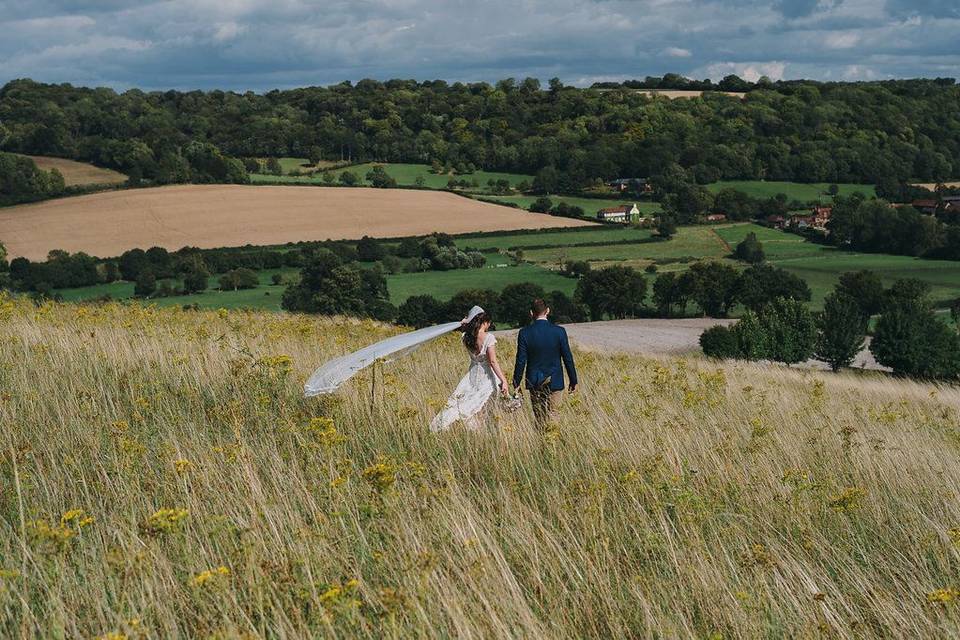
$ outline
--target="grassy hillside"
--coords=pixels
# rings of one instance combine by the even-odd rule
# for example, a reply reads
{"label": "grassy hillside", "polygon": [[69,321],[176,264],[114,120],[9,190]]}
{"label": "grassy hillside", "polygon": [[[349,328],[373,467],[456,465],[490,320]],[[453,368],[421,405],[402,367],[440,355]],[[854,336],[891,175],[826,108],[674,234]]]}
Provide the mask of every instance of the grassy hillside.
{"label": "grassy hillside", "polygon": [[129,177],[114,170],[98,167],[88,163],[61,158],[42,156],[26,156],[33,160],[38,168],[47,171],[55,168],[63,175],[66,186],[108,185],[125,183]]}
{"label": "grassy hillside", "polygon": [[[958,619],[960,392],[888,378],[822,374],[750,365],[720,366],[700,360],[661,361],[577,352],[584,388],[562,403],[555,427],[546,436],[534,436],[527,413],[498,416],[491,433],[428,434],[426,424],[461,375],[467,357],[452,335],[382,369],[371,400],[371,375],[361,375],[335,398],[304,400],[299,389],[309,371],[324,360],[397,331],[368,322],[277,315],[46,305],[0,301],[0,358],[18,365],[0,370],[0,612],[2,637],[362,637],[950,637],[960,633]],[[513,356],[510,340],[500,341],[503,360]]]}

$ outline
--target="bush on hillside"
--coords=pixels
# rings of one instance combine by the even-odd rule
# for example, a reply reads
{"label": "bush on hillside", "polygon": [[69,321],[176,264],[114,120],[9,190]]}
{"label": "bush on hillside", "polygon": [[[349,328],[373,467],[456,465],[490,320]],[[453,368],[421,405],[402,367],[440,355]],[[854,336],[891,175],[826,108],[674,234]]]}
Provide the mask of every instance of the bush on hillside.
{"label": "bush on hillside", "polygon": [[699,342],[701,348],[706,356],[719,359],[731,359],[740,357],[739,349],[739,345],[736,333],[728,327],[721,325],[716,325],[707,329],[700,335]]}
{"label": "bush on hillside", "polygon": [[222,275],[218,280],[219,288],[224,291],[229,290],[236,290],[256,288],[259,284],[259,278],[256,272],[252,270],[244,268],[238,268],[230,271]]}
{"label": "bush on hillside", "polygon": [[835,290],[825,298],[823,311],[817,316],[818,334],[814,354],[816,358],[829,364],[833,371],[849,366],[863,347],[865,340],[868,322],[868,317],[863,312],[859,303],[839,290]]}

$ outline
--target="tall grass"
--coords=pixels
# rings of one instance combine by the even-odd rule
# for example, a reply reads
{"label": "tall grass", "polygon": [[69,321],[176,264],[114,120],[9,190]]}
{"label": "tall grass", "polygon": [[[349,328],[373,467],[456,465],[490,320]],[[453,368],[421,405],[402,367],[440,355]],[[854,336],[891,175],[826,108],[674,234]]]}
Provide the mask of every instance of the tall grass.
{"label": "tall grass", "polygon": [[299,389],[306,374],[324,359],[396,331],[370,322],[249,313],[186,312],[135,307],[46,305],[0,300],[0,637],[52,638],[550,637],[955,637],[960,603],[960,391],[881,377],[837,376],[787,369],[578,353],[584,390],[564,403],[555,429],[535,436],[526,413],[496,416],[492,433],[429,434],[425,426],[462,372],[466,358],[453,336],[359,379],[334,398],[304,400]]}

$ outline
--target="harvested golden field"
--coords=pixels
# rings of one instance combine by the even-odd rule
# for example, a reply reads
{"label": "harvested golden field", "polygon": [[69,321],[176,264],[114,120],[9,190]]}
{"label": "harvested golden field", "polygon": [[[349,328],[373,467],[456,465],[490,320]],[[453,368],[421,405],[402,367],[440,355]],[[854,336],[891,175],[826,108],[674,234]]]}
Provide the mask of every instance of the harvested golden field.
{"label": "harvested golden field", "polygon": [[116,171],[99,167],[86,163],[60,158],[41,156],[26,156],[33,160],[38,168],[48,171],[55,168],[63,175],[66,186],[93,185],[101,184],[105,185],[125,183],[128,176]]}
{"label": "harvested golden field", "polygon": [[158,246],[173,250],[189,245],[201,248],[279,244],[298,241],[420,235],[435,232],[456,233],[590,225],[584,221],[538,214],[476,201],[443,192],[369,188],[215,185],[183,185],[107,192],[0,209],[0,238],[11,255],[42,260],[52,248],[104,257],[115,256],[130,248]]}
{"label": "harvested golden field", "polygon": [[[500,416],[486,433],[429,434],[426,425],[464,370],[468,356],[452,335],[382,368],[373,391],[369,372],[327,400],[304,400],[300,386],[315,364],[399,330],[367,321],[279,314],[195,312],[119,306],[72,306],[0,299],[0,367],[0,638],[489,638],[944,638],[960,634],[960,391],[874,375],[828,374],[782,368],[577,352],[583,389],[563,402],[555,427],[543,436],[532,433],[528,413]],[[513,347],[504,339],[501,357],[509,363]]]}
{"label": "harvested golden field", "polygon": [[[697,98],[702,96],[705,92],[700,90],[665,90],[656,89],[654,90],[638,90],[637,92],[651,97],[658,96],[666,97],[670,99],[687,98]],[[742,99],[746,96],[746,92],[712,91],[706,93],[721,94]]]}

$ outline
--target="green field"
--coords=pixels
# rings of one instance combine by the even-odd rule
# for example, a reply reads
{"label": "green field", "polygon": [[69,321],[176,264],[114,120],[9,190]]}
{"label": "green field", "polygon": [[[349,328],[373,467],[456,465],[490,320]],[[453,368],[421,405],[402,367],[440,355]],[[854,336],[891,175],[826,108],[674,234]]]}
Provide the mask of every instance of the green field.
{"label": "green field", "polygon": [[[629,204],[637,204],[642,216],[652,216],[660,212],[661,208],[659,203],[619,199],[584,198],[567,196],[548,196],[554,205],[564,202],[572,206],[579,206],[585,211],[586,217],[595,218],[598,210],[602,208],[609,208]],[[519,195],[517,196],[490,196],[485,199],[515,204],[526,210],[539,196]]]}
{"label": "green field", "polygon": [[[441,300],[447,300],[460,290],[483,288],[499,291],[508,284],[523,282],[533,282],[542,286],[548,291],[559,290],[571,295],[577,282],[542,267],[531,264],[512,265],[506,257],[496,254],[486,254],[487,266],[481,268],[396,274],[386,276],[391,302],[398,305],[413,295],[428,293]],[[195,304],[203,308],[248,308],[279,311],[283,292],[287,284],[271,285],[272,274],[282,273],[286,282],[294,281],[299,275],[298,269],[272,269],[258,272],[260,286],[254,289],[231,291],[218,291],[216,275],[209,279],[210,289],[198,294],[151,298],[148,303],[163,307]],[[128,281],[105,284],[56,291],[66,301],[80,301],[96,299],[109,295],[114,300],[133,299],[134,285]]]}
{"label": "green field", "polygon": [[[689,257],[710,257],[721,258],[730,253],[729,249],[715,232],[713,227],[695,226],[679,228],[675,236],[667,241],[643,242],[635,244],[615,244],[595,246],[559,246],[541,249],[534,249],[524,252],[524,259],[537,263],[557,265],[569,260],[603,261],[651,261]],[[652,233],[646,229],[635,232],[651,237]]]}
{"label": "green field", "polygon": [[[507,179],[514,187],[522,181],[531,182],[533,177],[528,175],[497,172],[488,172],[479,170],[471,174],[461,175],[433,174],[429,165],[401,163],[364,163],[330,171],[338,180],[340,174],[347,171],[354,173],[366,185],[365,176],[372,167],[379,164],[384,167],[387,173],[403,186],[414,186],[418,177],[423,177],[425,187],[433,189],[445,189],[451,177],[459,180],[478,181],[478,191],[487,191],[487,180]],[[324,184],[321,171],[309,176],[279,176],[256,174],[250,176],[252,182],[271,182],[315,184]],[[283,159],[290,161],[297,159]],[[340,184],[336,180],[334,184]]]}
{"label": "green field", "polygon": [[[300,270],[288,268],[257,271],[260,284],[257,288],[233,291],[217,291],[217,276],[210,277],[209,284],[211,288],[201,293],[188,295],[151,298],[149,303],[162,307],[196,304],[203,308],[224,308],[228,309],[251,308],[279,311],[281,299],[286,284],[273,285],[270,280],[275,273],[282,273],[286,282],[296,279]],[[134,294],[134,284],[129,282],[116,282],[112,283],[69,289],[62,289],[56,292],[66,301],[79,301],[96,299],[108,295],[115,300],[122,300],[132,298]],[[180,284],[175,281],[170,282],[175,285]]]}
{"label": "green field", "polygon": [[473,236],[465,235],[456,237],[457,247],[475,249],[479,250],[520,248],[532,246],[559,246],[586,243],[607,242],[617,242],[633,240],[639,241],[652,237],[652,231],[625,226],[604,225],[595,227],[566,229],[556,232],[518,233],[499,235],[486,234]]}
{"label": "green field", "polygon": [[[803,183],[772,181],[720,181],[707,185],[707,189],[715,193],[725,188],[732,188],[756,198],[768,198],[783,192],[790,199],[805,202],[816,201],[826,192],[831,183]],[[841,183],[838,186],[840,195],[850,195],[858,191],[869,197],[876,197],[874,185]],[[830,196],[823,195],[823,199],[825,202],[830,200]]]}

